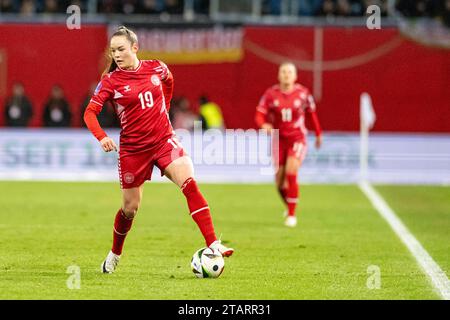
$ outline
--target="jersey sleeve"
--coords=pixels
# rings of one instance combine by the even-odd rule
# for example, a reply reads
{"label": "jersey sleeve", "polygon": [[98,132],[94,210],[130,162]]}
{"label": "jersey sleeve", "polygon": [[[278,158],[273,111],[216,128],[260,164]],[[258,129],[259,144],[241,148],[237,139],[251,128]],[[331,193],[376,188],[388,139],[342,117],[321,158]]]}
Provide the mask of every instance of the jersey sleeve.
{"label": "jersey sleeve", "polygon": [[167,80],[168,79],[170,74],[170,70],[169,69],[165,63],[159,60],[157,60],[157,61],[159,65],[156,69],[159,74],[161,79],[163,82]]}
{"label": "jersey sleeve", "polygon": [[107,135],[101,127],[98,121],[97,116],[101,109],[101,106],[98,105],[92,102],[90,102],[85,110],[83,118],[87,127],[96,138],[100,141],[107,136]]}
{"label": "jersey sleeve", "polygon": [[269,105],[270,95],[270,91],[268,90],[266,90],[262,97],[260,99],[257,107],[256,108],[257,112],[267,115],[269,111]]}
{"label": "jersey sleeve", "polygon": [[90,101],[90,103],[93,103],[100,107],[99,112],[100,112],[105,102],[113,98],[113,90],[111,82],[108,75],[107,75],[102,78],[102,79],[98,84]]}
{"label": "jersey sleeve", "polygon": [[307,94],[307,101],[306,110],[312,121],[314,128],[316,136],[320,136],[322,131],[321,128],[316,112],[316,105],[313,97],[308,91]]}
{"label": "jersey sleeve", "polygon": [[315,101],[313,96],[308,92],[307,95],[307,103],[306,110],[308,110],[310,112],[315,112],[316,110],[316,106]]}
{"label": "jersey sleeve", "polygon": [[156,61],[159,65],[156,69],[156,71],[159,75],[162,83],[162,87],[163,91],[166,110],[169,111],[170,107],[170,102],[172,98],[173,93],[174,81],[172,73],[170,71],[165,63],[159,60]]}

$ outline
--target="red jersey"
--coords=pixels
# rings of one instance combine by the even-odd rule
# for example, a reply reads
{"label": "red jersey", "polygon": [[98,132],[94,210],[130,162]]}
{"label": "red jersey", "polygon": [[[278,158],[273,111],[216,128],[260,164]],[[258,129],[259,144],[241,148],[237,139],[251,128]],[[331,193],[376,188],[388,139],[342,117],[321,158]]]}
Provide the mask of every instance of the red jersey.
{"label": "red jersey", "polygon": [[169,119],[162,82],[168,77],[169,71],[166,65],[160,61],[156,60],[141,60],[138,67],[134,70],[125,70],[118,68],[104,76],[98,85],[90,102],[97,105],[101,108],[105,102],[109,100],[113,102],[121,124],[120,143],[120,148],[121,152],[134,152],[149,149],[173,136],[174,132]]}
{"label": "red jersey", "polygon": [[264,115],[266,122],[271,123],[274,129],[279,129],[280,138],[287,138],[295,140],[305,140],[307,134],[307,130],[305,126],[305,112],[314,112],[316,107],[312,96],[307,88],[299,84],[295,84],[293,90],[289,92],[282,92],[279,85],[275,85],[267,89],[261,98],[256,111]]}

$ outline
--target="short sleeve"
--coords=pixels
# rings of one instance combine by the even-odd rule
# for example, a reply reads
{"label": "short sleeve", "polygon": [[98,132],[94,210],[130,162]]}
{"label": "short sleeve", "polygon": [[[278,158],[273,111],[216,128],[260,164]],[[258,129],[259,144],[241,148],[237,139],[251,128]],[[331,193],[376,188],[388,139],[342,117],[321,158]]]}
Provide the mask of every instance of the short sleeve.
{"label": "short sleeve", "polygon": [[102,79],[98,84],[90,101],[100,106],[103,106],[105,102],[113,98],[113,90],[111,82],[108,75],[107,75],[102,78]]}
{"label": "short sleeve", "polygon": [[270,94],[269,90],[266,90],[266,91],[260,99],[257,107],[256,110],[264,114],[267,114],[269,110],[269,106]]}

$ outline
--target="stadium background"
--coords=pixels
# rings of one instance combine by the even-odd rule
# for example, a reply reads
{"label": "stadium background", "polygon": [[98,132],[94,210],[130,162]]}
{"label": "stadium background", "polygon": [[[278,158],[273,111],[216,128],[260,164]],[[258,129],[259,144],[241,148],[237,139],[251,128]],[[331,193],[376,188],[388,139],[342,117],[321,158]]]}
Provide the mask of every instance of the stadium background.
{"label": "stadium background", "polygon": [[[401,2],[373,1],[381,7],[382,28],[370,30],[366,25],[365,9],[372,2],[338,1],[333,10],[326,11],[328,1],[216,1],[201,3],[197,1],[153,2],[157,11],[149,15],[143,14],[145,2],[134,1],[114,2],[76,2],[81,8],[81,29],[69,30],[65,24],[70,14],[63,14],[70,3],[49,1],[23,2],[12,1],[19,13],[3,12],[1,26],[0,74],[1,126],[7,125],[6,119],[11,110],[6,108],[14,83],[21,82],[32,105],[33,113],[25,125],[32,128],[44,128],[44,110],[54,84],[61,86],[70,110],[70,118],[61,127],[79,128],[83,126],[82,116],[87,100],[105,67],[108,35],[121,23],[133,28],[140,34],[140,58],[160,58],[169,65],[176,79],[171,115],[175,129],[193,130],[202,95],[219,105],[223,115],[224,129],[255,128],[254,117],[255,107],[263,91],[275,82],[277,65],[286,60],[294,61],[299,70],[299,81],[311,89],[318,103],[318,114],[329,141],[320,153],[311,150],[302,173],[305,182],[352,182],[358,179],[359,151],[357,135],[360,125],[359,98],[364,91],[370,95],[378,118],[372,130],[375,134],[369,157],[374,181],[392,183],[447,183],[449,174],[448,141],[439,136],[428,136],[433,133],[444,134],[450,132],[449,111],[449,48],[445,24],[448,11],[443,2],[434,2],[412,8]],[[98,174],[77,174],[86,169],[77,161],[57,170],[41,147],[27,148],[27,132],[9,134],[3,130],[3,159],[0,175],[10,179],[39,178],[58,179],[71,176],[98,179]],[[248,168],[232,170],[233,176],[206,173],[221,171],[220,166],[198,166],[199,178],[206,181],[269,182],[269,177],[241,176]],[[110,120],[105,127],[113,127],[109,133],[117,136],[117,121],[108,107]],[[111,161],[104,166],[103,179],[114,180]],[[27,3],[34,3],[34,12],[26,13]],[[74,149],[71,153],[79,157],[84,151]],[[317,176],[317,168],[329,173]],[[407,15],[426,16],[408,20]],[[20,144],[15,143],[14,137],[23,137]],[[181,121],[173,121],[181,113]],[[377,133],[395,134],[386,136]]]}
{"label": "stadium background", "polygon": [[[102,153],[97,142],[82,125],[83,103],[91,87],[97,83],[104,69],[109,36],[114,28],[122,24],[136,31],[140,39],[140,59],[158,58],[166,62],[176,78],[172,109],[190,113],[187,136],[196,137],[194,120],[198,118],[200,97],[205,95],[220,106],[226,129],[255,129],[254,112],[259,99],[266,88],[275,83],[278,65],[285,60],[294,61],[299,71],[299,82],[311,89],[317,101],[319,118],[325,135],[323,148],[316,150],[311,146],[300,176],[301,186],[305,182],[322,185],[301,187],[311,198],[320,202],[321,197],[335,198],[328,210],[341,206],[341,198],[359,206],[359,196],[344,188],[341,195],[334,195],[335,183],[355,183],[361,180],[360,96],[365,92],[370,95],[376,119],[369,138],[368,177],[370,182],[385,184],[426,185],[422,187],[410,186],[379,186],[386,198],[397,205],[403,218],[416,230],[426,230],[425,244],[434,232],[441,237],[430,242],[441,265],[448,272],[449,239],[445,231],[450,222],[448,214],[448,185],[450,181],[450,46],[449,26],[450,1],[377,1],[335,0],[188,1],[52,1],[2,0],[0,4],[0,178],[3,190],[1,204],[14,213],[18,204],[25,217],[43,202],[39,188],[56,191],[59,182],[69,190],[78,192],[81,199],[86,195],[77,188],[64,183],[71,181],[90,181],[86,189],[104,190],[105,186],[96,187],[95,181],[118,181],[115,155]],[[207,194],[232,194],[234,188],[245,193],[256,188],[277,203],[271,175],[260,175],[260,164],[247,161],[243,165],[200,162],[196,164],[196,174],[202,183],[212,182],[218,186],[205,187]],[[45,105],[53,85],[60,85],[70,107],[71,116],[69,125],[58,128],[46,128],[43,119]],[[33,114],[24,128],[7,126],[7,103],[16,82],[22,83],[33,108]],[[346,298],[372,298],[365,292],[355,291],[353,295],[324,292],[320,287],[317,292],[298,296],[287,289],[287,297]],[[372,3],[381,7],[381,29],[367,29],[365,9]],[[431,298],[419,284],[416,291],[386,292],[374,298]],[[71,3],[81,7],[81,29],[68,30],[66,10]],[[19,286],[16,291],[8,286],[2,297],[37,297]],[[29,190],[29,204],[14,200],[22,190]],[[261,202],[260,212],[253,212],[257,219],[273,219],[263,213],[265,205]],[[188,150],[192,154],[205,152],[205,145],[194,145]],[[243,210],[252,201],[251,197],[231,207]],[[67,297],[64,293],[48,290],[43,297]],[[30,180],[45,181],[59,180],[56,185],[38,181],[35,190],[30,187]],[[119,132],[114,123],[106,131],[116,139]],[[108,211],[101,207],[105,226],[109,228]],[[3,267],[13,269],[20,259],[4,263]],[[413,197],[420,199],[413,207],[403,206]],[[18,225],[24,227],[27,220],[16,216]],[[416,209],[427,215],[429,225],[422,225],[424,218]],[[255,296],[265,298],[284,297],[280,295]],[[236,294],[237,298],[253,298],[244,294]],[[118,182],[110,185],[117,194]],[[187,110],[180,107],[181,100],[188,105]],[[154,173],[155,181],[166,181]],[[107,239],[109,230],[105,228],[103,238]],[[407,215],[411,210],[415,212],[414,219]],[[36,214],[47,218],[45,210]],[[246,183],[262,184],[247,188]],[[166,185],[159,189],[171,193]],[[243,184],[226,186],[224,182]],[[168,298],[185,296],[167,294]],[[223,150],[222,158],[231,150]],[[282,209],[271,203],[268,207]],[[225,200],[222,209],[228,208]],[[387,244],[380,251],[391,247]]]}

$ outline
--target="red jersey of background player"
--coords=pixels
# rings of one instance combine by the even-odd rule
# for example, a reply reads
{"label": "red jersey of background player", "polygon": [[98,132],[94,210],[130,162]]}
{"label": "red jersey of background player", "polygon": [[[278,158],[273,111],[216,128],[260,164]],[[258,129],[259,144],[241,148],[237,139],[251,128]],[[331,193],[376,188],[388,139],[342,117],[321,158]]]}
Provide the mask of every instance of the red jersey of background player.
{"label": "red jersey of background player", "polygon": [[314,125],[317,135],[320,135],[320,128],[315,113],[316,106],[312,96],[307,88],[299,84],[295,84],[293,89],[289,92],[282,92],[279,85],[275,85],[266,90],[257,107],[257,121],[259,126],[266,122],[272,123],[274,129],[279,129],[280,138],[306,142],[307,130],[305,126],[305,115],[308,111],[313,117]]}
{"label": "red jersey of background player", "polygon": [[[167,92],[163,86],[167,86],[166,81],[170,73],[166,65],[162,62],[158,60],[141,60],[138,67],[134,70],[124,70],[119,68],[105,75],[97,87],[91,101],[99,107],[96,111],[100,112],[103,105],[108,99],[115,104],[117,114],[120,120],[122,130],[120,136],[120,148],[121,152],[135,152],[150,149],[162,141],[167,142],[174,134],[168,115],[171,92]],[[97,137],[100,141],[103,137]],[[170,87],[174,87],[171,82]]]}

